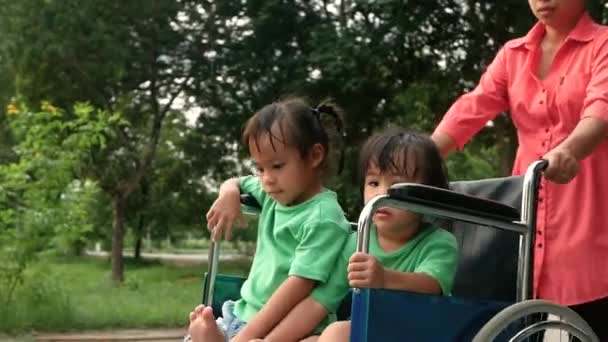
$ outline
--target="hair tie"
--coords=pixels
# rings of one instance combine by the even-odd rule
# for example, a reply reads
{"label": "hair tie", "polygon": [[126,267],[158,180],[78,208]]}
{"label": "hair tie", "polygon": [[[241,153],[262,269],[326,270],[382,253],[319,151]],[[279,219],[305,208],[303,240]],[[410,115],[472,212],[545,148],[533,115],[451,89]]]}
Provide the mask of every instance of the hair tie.
{"label": "hair tie", "polygon": [[313,109],[312,108],[313,113],[316,117],[320,119],[321,112],[322,113],[329,115],[334,118],[336,126],[336,128],[340,133],[342,130],[342,123],[341,119],[337,114],[332,107],[322,104],[320,104],[320,105]]}
{"label": "hair tie", "polygon": [[[322,123],[320,118],[322,113],[329,115],[334,118],[335,123],[337,132],[342,144],[344,136],[342,123],[341,119],[331,106],[323,105],[325,104],[320,104],[315,108],[311,108],[311,112],[317,119],[321,127],[323,127]],[[338,169],[337,174],[341,173],[344,167],[345,159],[343,145],[340,149],[340,153]]]}

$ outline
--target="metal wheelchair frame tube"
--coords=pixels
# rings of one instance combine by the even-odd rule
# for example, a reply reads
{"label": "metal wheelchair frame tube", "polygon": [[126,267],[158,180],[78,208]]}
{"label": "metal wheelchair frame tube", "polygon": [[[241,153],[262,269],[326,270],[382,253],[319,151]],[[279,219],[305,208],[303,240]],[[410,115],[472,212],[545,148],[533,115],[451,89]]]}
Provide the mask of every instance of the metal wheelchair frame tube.
{"label": "metal wheelchair frame tube", "polygon": [[[209,247],[208,260],[208,269],[203,286],[202,300],[202,304],[209,306],[213,306],[213,299],[216,275],[217,276],[220,251],[220,240],[217,241],[211,237],[211,242]],[[251,207],[246,203],[243,203],[243,197],[241,197],[242,209],[242,214],[246,216],[257,216],[261,213],[259,208]]]}
{"label": "metal wheelchair frame tube", "polygon": [[[564,306],[545,300],[526,300],[509,306],[499,312],[488,321],[477,333],[473,339],[473,342],[482,342],[493,341],[505,331],[514,323],[523,323],[523,329],[518,331],[513,338],[515,340],[525,334],[532,333],[531,330],[540,331],[542,325],[545,328],[556,327],[553,323],[561,321],[575,328],[574,330],[560,325],[559,327],[572,333],[577,334],[583,341],[600,342],[592,329],[584,319],[569,307]],[[543,318],[539,323],[533,316],[537,314],[546,314],[550,318]],[[556,316],[559,321],[557,321],[550,316]],[[545,326],[546,321],[551,323]],[[528,319],[532,317],[532,321]]]}
{"label": "metal wheelchair frame tube", "polygon": [[588,335],[578,328],[568,323],[563,322],[559,321],[542,321],[528,326],[519,332],[508,341],[511,342],[523,341],[527,338],[539,332],[551,329],[560,329],[567,332],[567,333],[576,337],[583,342],[590,342],[593,340]]}
{"label": "metal wheelchair frame tube", "polygon": [[209,247],[208,262],[209,263],[208,268],[207,277],[206,275],[203,288],[202,303],[206,306],[213,306],[213,300],[215,280],[217,272],[220,250],[220,241],[215,241],[215,239],[212,239]]}
{"label": "metal wheelchair frame tube", "polygon": [[520,236],[516,299],[520,301],[531,298],[532,249],[535,241],[536,207],[537,190],[542,171],[546,168],[547,163],[543,159],[533,163],[527,170],[524,179],[522,198],[522,213],[520,222],[510,222],[502,220],[478,217],[473,215],[452,210],[435,208],[431,205],[422,204],[406,201],[393,199],[386,195],[376,196],[365,205],[359,216],[358,223],[357,252],[369,253],[369,242],[373,215],[379,207],[389,207],[404,210],[408,210],[422,214],[427,214],[439,217],[467,222],[517,232]]}
{"label": "metal wheelchair frame tube", "polygon": [[537,160],[528,167],[524,176],[521,211],[521,222],[527,225],[527,230],[520,238],[518,265],[517,298],[518,301],[526,300],[532,298],[533,269],[533,255],[536,232],[536,224],[538,189],[540,182],[542,173],[546,168],[548,164],[546,160]]}

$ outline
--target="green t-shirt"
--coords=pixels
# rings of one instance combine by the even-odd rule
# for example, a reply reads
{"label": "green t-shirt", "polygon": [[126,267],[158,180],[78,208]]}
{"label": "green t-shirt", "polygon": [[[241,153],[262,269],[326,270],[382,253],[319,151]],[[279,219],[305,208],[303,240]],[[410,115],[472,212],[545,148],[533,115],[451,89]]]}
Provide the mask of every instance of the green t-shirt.
{"label": "green t-shirt", "polygon": [[[257,177],[248,176],[240,179],[240,192],[251,194],[262,206],[258,226],[256,251],[249,275],[241,290],[241,299],[236,302],[234,313],[239,319],[247,322],[263,307],[278,287],[291,275],[317,281],[321,285],[328,281],[350,232],[350,227],[339,204],[335,192],[324,190],[303,203],[290,207],[283,206],[274,200],[264,192]],[[321,298],[319,302],[324,305],[330,305]]]}
{"label": "green t-shirt", "polygon": [[[444,294],[450,295],[457,266],[458,249],[456,239],[452,234],[443,229],[427,226],[419,231],[415,237],[399,249],[387,253],[380,246],[377,239],[375,227],[371,231],[369,251],[385,268],[402,272],[424,273],[437,280]],[[314,289],[312,295],[313,299],[324,305],[331,312],[335,312],[349,289],[347,274],[348,261],[356,249],[357,234],[352,234],[349,239],[339,260],[334,273],[329,282]]]}

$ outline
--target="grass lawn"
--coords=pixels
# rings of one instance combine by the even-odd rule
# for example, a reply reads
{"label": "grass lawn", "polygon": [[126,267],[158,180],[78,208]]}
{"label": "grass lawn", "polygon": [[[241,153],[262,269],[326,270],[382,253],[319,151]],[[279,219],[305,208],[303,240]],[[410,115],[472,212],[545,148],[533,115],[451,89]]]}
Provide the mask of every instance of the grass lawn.
{"label": "grass lawn", "polygon": [[[202,265],[180,267],[164,265],[155,262],[135,263],[125,258],[125,281],[123,286],[115,288],[110,280],[110,261],[88,258],[63,258],[51,257],[30,267],[26,275],[24,283],[18,288],[14,302],[0,306],[0,332],[17,333],[25,333],[33,331],[63,331],[93,329],[109,329],[155,327],[178,327],[186,325],[188,312],[201,300],[202,276],[208,266]],[[245,275],[249,267],[249,262],[221,262],[221,273]]]}

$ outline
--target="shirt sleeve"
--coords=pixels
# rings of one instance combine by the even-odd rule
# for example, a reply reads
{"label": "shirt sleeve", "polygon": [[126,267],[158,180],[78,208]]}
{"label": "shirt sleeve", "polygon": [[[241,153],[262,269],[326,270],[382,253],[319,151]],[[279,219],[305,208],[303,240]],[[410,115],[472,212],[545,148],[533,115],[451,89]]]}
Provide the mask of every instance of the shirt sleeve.
{"label": "shirt sleeve", "polygon": [[327,282],[319,285],[313,289],[311,296],[313,299],[322,305],[330,312],[336,312],[344,298],[348,293],[350,288],[348,280],[348,262],[350,258],[355,251],[356,241],[354,232],[350,237],[335,265]]}
{"label": "shirt sleeve", "polygon": [[249,194],[253,196],[260,205],[262,205],[268,196],[266,192],[263,189],[260,182],[258,177],[254,176],[245,176],[239,178],[239,186],[241,194]]}
{"label": "shirt sleeve", "polygon": [[414,272],[426,274],[434,278],[439,284],[444,295],[450,295],[455,275],[457,269],[458,251],[457,242],[455,238],[451,233],[442,230],[436,237],[423,247],[422,254],[422,261],[416,267]]}
{"label": "shirt sleeve", "polygon": [[583,108],[581,113],[583,118],[591,117],[600,119],[608,122],[608,35],[604,34],[601,38],[602,40],[599,44],[598,51],[592,62],[591,71],[591,77],[586,89],[586,96],[583,104]]}
{"label": "shirt sleeve", "polygon": [[437,127],[435,131],[444,133],[454,139],[460,149],[462,149],[467,141],[481,129],[488,121],[493,119],[500,113],[507,110],[509,106],[508,95],[508,82],[505,55],[508,48],[503,47],[499,52],[482,76],[476,88],[472,91],[463,95],[453,104]]}
{"label": "shirt sleeve", "polygon": [[347,227],[338,222],[327,220],[316,220],[301,226],[302,230],[292,263],[289,272],[289,276],[293,275],[317,281],[321,283],[325,283],[329,277],[348,237],[349,232]]}

